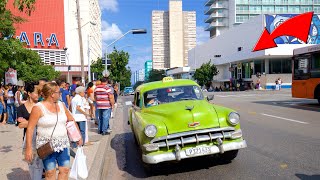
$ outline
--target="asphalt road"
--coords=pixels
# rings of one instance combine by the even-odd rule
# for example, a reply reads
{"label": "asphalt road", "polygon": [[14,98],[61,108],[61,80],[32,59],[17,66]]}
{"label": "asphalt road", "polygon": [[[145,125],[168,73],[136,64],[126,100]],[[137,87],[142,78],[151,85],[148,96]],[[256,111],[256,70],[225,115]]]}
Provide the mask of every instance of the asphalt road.
{"label": "asphalt road", "polygon": [[289,91],[251,91],[249,92],[224,92],[212,93],[216,96],[212,103],[232,108],[240,113],[242,130],[248,145],[247,149],[242,149],[239,153],[238,157],[230,163],[221,162],[213,157],[203,157],[185,160],[178,163],[167,164],[161,165],[159,174],[151,174],[145,171],[141,163],[141,156],[134,142],[130,127],[127,123],[128,115],[128,110],[123,102],[132,100],[132,96],[122,97],[118,110],[117,116],[114,121],[113,130],[110,140],[111,147],[107,153],[103,175],[104,179],[186,179],[243,179],[247,180],[252,179],[291,179],[300,179],[304,180],[311,179],[320,179],[320,107],[315,100],[296,99],[292,98]]}

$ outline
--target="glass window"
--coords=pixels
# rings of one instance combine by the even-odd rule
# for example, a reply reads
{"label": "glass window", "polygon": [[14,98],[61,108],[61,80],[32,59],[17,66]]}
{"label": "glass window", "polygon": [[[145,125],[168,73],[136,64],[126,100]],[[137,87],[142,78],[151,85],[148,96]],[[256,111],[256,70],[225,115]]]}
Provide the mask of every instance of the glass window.
{"label": "glass window", "polygon": [[314,0],[314,4],[320,4],[320,0]]}
{"label": "glass window", "polygon": [[249,7],[250,13],[261,13],[261,8],[262,10],[261,6],[251,6]]}
{"label": "glass window", "polygon": [[318,6],[314,6],[314,13],[320,13],[320,7]]}
{"label": "glass window", "polygon": [[280,72],[285,73],[292,73],[292,60],[290,59],[286,60],[283,60],[282,63],[282,71]]}
{"label": "glass window", "polygon": [[275,13],[287,13],[287,6],[276,6],[275,9]]}
{"label": "glass window", "polygon": [[237,23],[241,23],[246,21],[250,18],[249,17],[248,15],[236,15],[236,21]]}
{"label": "glass window", "polygon": [[311,72],[311,77],[316,78],[320,78],[320,53],[317,53],[312,55],[311,67],[310,74]]}
{"label": "glass window", "polygon": [[236,4],[248,4],[248,0],[236,0]]}
{"label": "glass window", "polygon": [[269,66],[270,74],[280,74],[281,72],[281,60],[270,60],[269,62]]}
{"label": "glass window", "polygon": [[262,3],[265,4],[272,4],[273,5],[275,3],[274,0],[262,0]]}
{"label": "glass window", "polygon": [[141,107],[140,100],[140,96],[138,91],[135,95],[134,100],[134,105],[140,107]]}
{"label": "glass window", "polygon": [[300,6],[289,6],[288,12],[293,13],[299,13],[300,11]]}
{"label": "glass window", "polygon": [[157,89],[149,91],[144,94],[144,101],[145,107],[157,106],[157,105],[186,100],[203,100],[203,95],[201,89],[197,86],[187,85],[189,86],[179,86],[164,88]]}
{"label": "glass window", "polygon": [[239,5],[241,6],[237,6],[236,9],[237,13],[248,13],[249,7],[247,6]]}
{"label": "glass window", "polygon": [[254,61],[254,74],[260,73],[261,74],[265,72],[265,69],[264,60],[258,60]]}
{"label": "glass window", "polygon": [[300,0],[301,4],[305,4],[312,5],[313,1],[314,0],[301,0],[301,2]]}
{"label": "glass window", "polygon": [[301,57],[296,57],[294,60],[294,79],[296,80],[309,79],[309,74],[308,70],[309,62],[310,57],[308,56],[299,56]]}
{"label": "glass window", "polygon": [[274,13],[275,8],[273,7],[275,6],[262,6],[262,12],[265,13]]}
{"label": "glass window", "polygon": [[301,6],[300,8],[300,12],[303,13],[312,11],[312,6]]}
{"label": "glass window", "polygon": [[299,5],[297,4],[300,4],[300,0],[289,0],[288,3],[290,5],[295,4]]}

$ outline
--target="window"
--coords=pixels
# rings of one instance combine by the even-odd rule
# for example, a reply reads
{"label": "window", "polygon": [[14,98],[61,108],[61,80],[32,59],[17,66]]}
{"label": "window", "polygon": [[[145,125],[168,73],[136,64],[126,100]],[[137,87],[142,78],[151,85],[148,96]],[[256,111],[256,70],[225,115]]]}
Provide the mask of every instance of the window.
{"label": "window", "polygon": [[136,92],[136,93],[134,97],[134,105],[138,107],[141,107],[140,102],[140,96],[139,92]]}
{"label": "window", "polygon": [[273,5],[275,3],[274,0],[262,0],[262,3],[265,4],[272,4]]}
{"label": "window", "polygon": [[261,8],[262,10],[261,6],[250,6],[249,9],[250,13],[261,13]]}
{"label": "window", "polygon": [[300,9],[300,13],[303,13],[312,11],[312,6],[301,6]]}
{"label": "window", "polygon": [[152,90],[149,91],[144,94],[144,103],[145,107],[150,107],[168,103],[180,101],[191,100],[201,100],[203,99],[203,95],[201,89],[197,86],[187,85],[189,86],[178,86],[163,88]]}
{"label": "window", "polygon": [[314,6],[314,13],[320,13],[320,7],[318,6]]}
{"label": "window", "polygon": [[254,61],[254,74],[260,73],[261,74],[265,72],[265,69],[264,60],[258,60]]}
{"label": "window", "polygon": [[275,8],[273,7],[275,6],[263,6],[262,8],[262,12],[265,13],[274,13]]}
{"label": "window", "polygon": [[309,61],[310,57],[308,56],[299,56],[301,57],[296,57],[294,60],[294,79],[297,80],[309,79],[309,70],[308,72]]}
{"label": "window", "polygon": [[247,6],[243,6],[241,5],[236,7],[236,12],[239,13],[248,13],[249,7]]}
{"label": "window", "polygon": [[289,6],[288,12],[293,13],[299,13],[300,11],[300,7],[298,6]]}
{"label": "window", "polygon": [[320,0],[314,0],[314,4],[320,4]]}
{"label": "window", "polygon": [[275,13],[287,13],[287,6],[276,6],[275,9]]}
{"label": "window", "polygon": [[237,23],[241,23],[246,21],[250,18],[249,17],[248,15],[236,15],[236,21]]}
{"label": "window", "polygon": [[311,63],[311,71],[310,69],[311,77],[314,78],[320,78],[320,53],[315,53],[317,54],[313,54]]}

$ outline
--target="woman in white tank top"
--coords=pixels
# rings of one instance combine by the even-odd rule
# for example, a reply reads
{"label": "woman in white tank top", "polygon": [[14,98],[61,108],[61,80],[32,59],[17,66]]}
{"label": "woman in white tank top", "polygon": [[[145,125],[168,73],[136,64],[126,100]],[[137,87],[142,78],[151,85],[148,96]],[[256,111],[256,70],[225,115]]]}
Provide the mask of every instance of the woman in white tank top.
{"label": "woman in white tank top", "polygon": [[[56,83],[48,83],[43,86],[42,93],[44,97],[44,101],[38,103],[34,106],[30,115],[28,126],[26,134],[26,144],[25,159],[29,162],[31,162],[33,158],[32,151],[32,136],[36,125],[37,127],[36,148],[40,147],[49,141],[52,133],[51,143],[52,142],[54,153],[43,159],[43,164],[46,171],[46,179],[56,179],[56,164],[58,164],[59,173],[58,175],[58,179],[68,179],[68,175],[70,167],[70,156],[69,149],[70,145],[69,140],[67,133],[66,126],[66,122],[74,119],[70,113],[66,108],[62,102],[59,102],[60,94],[60,89]],[[79,145],[83,145],[82,139],[76,143]]]}

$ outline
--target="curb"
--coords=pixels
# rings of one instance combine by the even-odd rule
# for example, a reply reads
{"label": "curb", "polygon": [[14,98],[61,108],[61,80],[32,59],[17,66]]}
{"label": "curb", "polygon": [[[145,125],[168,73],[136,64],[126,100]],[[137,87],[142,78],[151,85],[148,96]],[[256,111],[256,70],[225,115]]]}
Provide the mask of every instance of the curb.
{"label": "curb", "polygon": [[[93,162],[90,168],[87,180],[98,180],[103,178],[101,178],[103,171],[104,165],[106,158],[106,154],[110,147],[109,139],[110,135],[106,135],[108,136],[104,136],[101,138],[99,146],[94,158]],[[114,118],[110,118],[110,124],[112,120],[112,125],[113,123]],[[116,106],[115,111],[116,112],[118,108]],[[118,102],[119,104],[119,100],[118,98]]]}
{"label": "curb", "polygon": [[101,138],[99,146],[94,158],[94,160],[91,167],[89,171],[89,174],[87,179],[98,180],[96,179],[101,179],[101,177],[104,165],[106,152],[107,152],[109,144],[107,143],[109,139],[109,136],[106,136]]}

